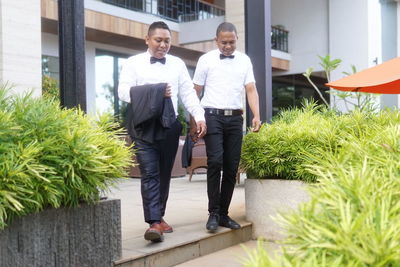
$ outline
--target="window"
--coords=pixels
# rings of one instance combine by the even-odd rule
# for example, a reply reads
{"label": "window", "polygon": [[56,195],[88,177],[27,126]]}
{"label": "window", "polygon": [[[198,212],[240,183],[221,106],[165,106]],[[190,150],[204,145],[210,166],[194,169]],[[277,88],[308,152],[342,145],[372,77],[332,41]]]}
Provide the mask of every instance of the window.
{"label": "window", "polygon": [[[309,83],[305,77],[301,73],[296,75],[276,76],[272,78],[273,115],[273,116],[278,114],[280,110],[295,107],[300,107],[304,98],[309,99],[313,98],[315,100],[320,104],[323,104],[323,102],[319,95],[316,91]],[[324,82],[325,84],[327,79],[313,76],[312,79],[313,81],[318,87],[323,94],[324,98],[329,102],[329,95],[327,92],[328,88],[324,86]]]}
{"label": "window", "polygon": [[118,85],[119,74],[124,63],[128,55],[121,54],[102,50],[96,50],[95,67],[96,93],[96,111],[100,113],[104,113],[105,112],[110,113],[117,117],[122,121],[124,121],[125,115],[126,105],[127,104],[119,100],[117,87]]}
{"label": "window", "polygon": [[59,81],[60,72],[59,67],[59,58],[57,57],[45,55],[42,55],[42,75],[46,75],[58,81]]}

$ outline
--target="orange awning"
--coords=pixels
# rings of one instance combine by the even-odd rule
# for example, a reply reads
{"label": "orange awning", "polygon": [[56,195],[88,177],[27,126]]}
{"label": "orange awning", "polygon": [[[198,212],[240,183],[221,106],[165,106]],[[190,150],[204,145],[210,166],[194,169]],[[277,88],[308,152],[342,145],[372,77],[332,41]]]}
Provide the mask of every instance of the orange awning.
{"label": "orange awning", "polygon": [[387,61],[381,64],[364,70],[360,72],[354,74],[324,85],[338,90],[345,91],[363,92],[385,94],[400,94],[400,57]]}

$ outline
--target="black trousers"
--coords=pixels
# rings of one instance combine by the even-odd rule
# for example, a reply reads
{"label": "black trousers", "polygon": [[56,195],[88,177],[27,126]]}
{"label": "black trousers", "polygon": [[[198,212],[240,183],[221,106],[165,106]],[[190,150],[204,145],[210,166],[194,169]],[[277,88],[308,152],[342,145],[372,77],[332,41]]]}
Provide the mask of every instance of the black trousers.
{"label": "black trousers", "polygon": [[[222,215],[227,215],[236,182],[236,175],[240,159],[243,132],[242,134],[243,119],[242,115],[231,116],[227,116],[210,114],[206,114],[207,133],[204,138],[206,146],[207,158],[207,190],[209,203],[208,204],[208,211],[218,213]],[[221,182],[221,169],[223,172]]]}
{"label": "black trousers", "polygon": [[153,143],[149,143],[138,139],[134,139],[136,154],[136,158],[138,162],[141,173],[141,191],[144,215],[145,221],[148,223],[161,220],[165,213],[168,197],[172,170],[179,142],[179,138],[182,128],[182,124],[177,120],[167,132],[165,139]]}

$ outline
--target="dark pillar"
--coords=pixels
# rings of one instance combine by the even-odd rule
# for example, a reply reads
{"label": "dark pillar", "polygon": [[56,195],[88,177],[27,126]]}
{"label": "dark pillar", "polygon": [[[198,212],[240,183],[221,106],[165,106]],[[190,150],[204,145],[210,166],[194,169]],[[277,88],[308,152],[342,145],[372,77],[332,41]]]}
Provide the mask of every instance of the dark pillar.
{"label": "dark pillar", "polygon": [[[249,0],[245,0],[245,41],[246,53],[252,60],[256,84],[260,100],[260,114],[262,122],[270,122],[272,117],[272,94],[271,49],[271,0],[263,0],[259,1]],[[247,123],[250,127],[251,121],[250,110],[247,104]]]}
{"label": "dark pillar", "polygon": [[84,0],[58,0],[59,32],[59,45],[60,67],[60,90],[61,106],[69,108],[80,106],[82,110],[86,111],[86,90],[85,86],[86,82],[85,75],[85,36],[84,13]]}

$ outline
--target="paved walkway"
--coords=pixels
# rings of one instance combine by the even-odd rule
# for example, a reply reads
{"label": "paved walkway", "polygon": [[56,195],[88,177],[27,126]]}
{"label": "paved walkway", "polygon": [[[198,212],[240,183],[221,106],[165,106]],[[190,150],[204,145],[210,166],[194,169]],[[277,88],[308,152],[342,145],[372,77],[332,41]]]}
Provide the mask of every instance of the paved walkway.
{"label": "paved walkway", "polygon": [[[121,199],[122,227],[122,236],[123,256],[132,253],[132,249],[146,251],[156,250],[163,246],[170,245],[185,237],[188,233],[185,229],[197,228],[196,234],[203,235],[206,233],[205,224],[208,217],[207,205],[206,176],[198,174],[193,176],[192,182],[188,182],[188,177],[177,178],[173,178],[171,182],[170,192],[165,219],[176,231],[170,234],[165,234],[165,241],[156,245],[151,244],[143,239],[143,235],[148,226],[144,221],[140,190],[140,179],[133,178],[121,180],[117,189],[113,189],[108,197]],[[243,178],[242,183],[236,186],[230,208],[230,216],[236,220],[243,221],[245,214],[245,202]],[[208,265],[211,266],[235,266],[231,263],[239,260],[229,257],[230,261],[225,264],[221,265],[227,254],[221,254],[220,265]],[[240,246],[235,247],[231,252],[238,256],[240,250],[243,256],[246,254]],[[179,266],[197,266],[195,262],[190,265],[187,262]],[[229,248],[224,252],[230,254]],[[199,260],[205,259],[207,256],[199,258]],[[254,246],[250,240],[249,246]],[[204,226],[197,227],[199,224]]]}

